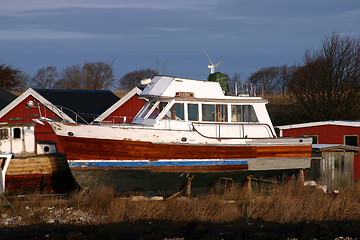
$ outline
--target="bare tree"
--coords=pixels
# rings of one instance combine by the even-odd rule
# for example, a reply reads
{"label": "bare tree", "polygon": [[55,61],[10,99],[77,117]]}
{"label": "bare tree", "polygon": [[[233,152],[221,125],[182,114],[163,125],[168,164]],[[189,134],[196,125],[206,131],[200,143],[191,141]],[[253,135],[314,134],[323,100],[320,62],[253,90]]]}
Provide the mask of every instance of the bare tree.
{"label": "bare tree", "polygon": [[119,89],[124,90],[130,90],[137,86],[139,87],[140,85],[140,81],[147,78],[152,78],[158,74],[159,73],[155,70],[148,68],[146,69],[142,69],[133,71],[126,74],[122,77],[120,78],[119,85]]}
{"label": "bare tree", "polygon": [[85,88],[84,83],[84,79],[80,65],[73,65],[67,67],[63,69],[61,73],[61,77],[57,83],[57,88],[64,89],[69,89],[76,90],[83,89]]}
{"label": "bare tree", "polygon": [[54,85],[58,79],[58,73],[56,67],[50,66],[39,69],[33,78],[32,79],[32,83],[30,84],[37,88],[45,89],[49,89],[54,87]]}
{"label": "bare tree", "polygon": [[19,75],[19,80],[20,80],[17,90],[18,93],[22,93],[27,90],[30,86],[29,87],[30,83],[30,75],[27,74],[23,72],[20,72]]}
{"label": "bare tree", "polygon": [[278,87],[281,93],[283,94],[287,93],[287,87],[288,83],[292,77],[292,74],[296,71],[297,67],[296,65],[288,66],[286,64],[279,67],[279,72]]}
{"label": "bare tree", "polygon": [[100,90],[107,89],[111,86],[115,79],[113,74],[113,70],[111,66],[111,64],[103,62],[98,62],[96,63],[85,63],[82,70],[84,75],[86,89],[93,90]]}
{"label": "bare tree", "polygon": [[18,91],[19,85],[21,82],[21,71],[18,70],[11,67],[11,66],[4,64],[0,64],[0,86],[5,89],[9,91]]}
{"label": "bare tree", "polygon": [[296,70],[288,84],[289,92],[307,116],[317,121],[322,120],[336,120],[341,119],[354,120],[360,117],[360,82],[360,39],[348,34],[344,36],[334,32],[332,35],[325,38],[320,49],[315,51],[306,51],[305,56],[305,64]]}
{"label": "bare tree", "polygon": [[258,71],[254,73],[251,74],[248,80],[251,84],[258,85],[262,85],[265,93],[273,93],[279,90],[278,87],[280,72],[280,71],[279,67],[269,67],[265,68],[262,68]]}
{"label": "bare tree", "polygon": [[94,63],[86,63],[82,66],[78,65],[74,65],[64,68],[61,73],[61,77],[57,83],[57,88],[63,89],[84,90],[102,90],[107,89],[112,86],[112,85],[115,80],[113,73],[112,64],[103,62],[98,62]]}

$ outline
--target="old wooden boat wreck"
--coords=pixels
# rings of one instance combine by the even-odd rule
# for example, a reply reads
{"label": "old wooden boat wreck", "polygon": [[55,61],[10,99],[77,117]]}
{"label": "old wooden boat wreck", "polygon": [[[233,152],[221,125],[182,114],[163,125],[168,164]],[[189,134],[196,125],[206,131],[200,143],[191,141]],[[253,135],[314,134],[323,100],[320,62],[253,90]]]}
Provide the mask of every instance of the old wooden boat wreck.
{"label": "old wooden boat wreck", "polygon": [[12,153],[12,158],[8,165],[6,173],[3,177],[6,179],[5,184],[7,194],[19,194],[36,192],[49,193],[65,193],[74,189],[75,182],[71,173],[64,154],[58,154],[55,142],[48,141],[35,141],[35,123],[23,123],[21,124],[0,124],[0,152],[5,153]]}
{"label": "old wooden boat wreck", "polygon": [[237,184],[241,184],[249,175],[256,177],[286,177],[300,170],[310,168],[311,138],[277,138],[265,106],[267,101],[259,97],[225,96],[218,82],[203,81],[163,76],[155,76],[139,96],[148,100],[147,104],[140,111],[131,124],[105,125],[85,125],[61,122],[50,122],[64,149],[69,166],[76,181],[83,187],[91,187],[98,183],[114,186],[116,191],[121,193],[138,191],[156,194],[174,194],[192,176],[192,193],[206,192],[222,179],[230,179]]}

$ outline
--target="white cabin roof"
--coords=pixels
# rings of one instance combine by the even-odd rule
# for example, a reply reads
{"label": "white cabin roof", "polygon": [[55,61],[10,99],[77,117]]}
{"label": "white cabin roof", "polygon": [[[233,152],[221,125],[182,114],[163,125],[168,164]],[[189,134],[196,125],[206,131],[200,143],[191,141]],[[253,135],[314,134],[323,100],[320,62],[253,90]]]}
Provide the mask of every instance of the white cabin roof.
{"label": "white cabin roof", "polygon": [[151,83],[147,85],[147,86],[140,95],[140,97],[150,96],[165,97],[175,97],[177,92],[189,92],[193,93],[195,98],[220,98],[224,97],[224,94],[219,83],[217,82],[213,82],[201,80],[196,80],[180,78],[165,76],[157,76],[152,79]]}

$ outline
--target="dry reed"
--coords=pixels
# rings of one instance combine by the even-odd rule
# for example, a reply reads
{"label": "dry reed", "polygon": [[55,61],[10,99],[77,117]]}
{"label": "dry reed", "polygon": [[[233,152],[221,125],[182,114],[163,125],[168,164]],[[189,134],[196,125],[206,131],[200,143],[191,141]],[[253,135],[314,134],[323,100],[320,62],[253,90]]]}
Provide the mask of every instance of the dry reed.
{"label": "dry reed", "polygon": [[[70,214],[71,211],[79,211],[92,218],[85,223],[107,223],[127,221],[152,220],[187,221],[198,221],[227,222],[245,219],[260,219],[282,223],[292,223],[309,221],[314,222],[348,220],[360,220],[360,184],[351,189],[344,189],[337,194],[325,193],[317,188],[300,186],[291,183],[281,186],[274,186],[270,188],[250,192],[245,189],[235,192],[221,194],[212,194],[199,198],[181,198],[159,201],[153,201],[146,198],[136,201],[129,197],[115,196],[113,188],[104,186],[96,188],[92,192],[78,191],[73,193],[66,199],[61,199],[54,197],[45,197],[37,195],[27,195],[25,199],[16,199],[12,201],[13,208],[0,208],[2,218],[9,216],[21,216],[25,224],[41,223],[46,221],[61,222],[52,215],[55,210]],[[74,223],[82,223],[85,221],[70,221]]]}

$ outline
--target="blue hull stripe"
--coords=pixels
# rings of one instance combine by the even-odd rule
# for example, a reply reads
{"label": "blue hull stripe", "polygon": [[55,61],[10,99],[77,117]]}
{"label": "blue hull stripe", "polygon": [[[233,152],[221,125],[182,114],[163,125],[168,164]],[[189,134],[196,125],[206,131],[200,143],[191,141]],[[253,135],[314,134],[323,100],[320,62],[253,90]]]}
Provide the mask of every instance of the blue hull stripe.
{"label": "blue hull stripe", "polygon": [[154,167],[181,166],[208,166],[231,165],[246,165],[249,163],[245,160],[230,160],[208,161],[120,161],[122,160],[116,161],[109,161],[103,160],[105,161],[68,161],[70,167],[94,167],[98,168],[105,167],[103,168],[113,167],[117,168],[128,167],[145,167],[149,168]]}

